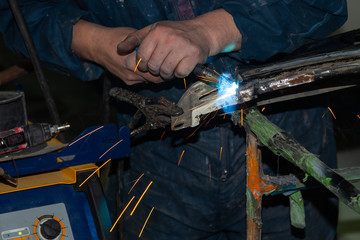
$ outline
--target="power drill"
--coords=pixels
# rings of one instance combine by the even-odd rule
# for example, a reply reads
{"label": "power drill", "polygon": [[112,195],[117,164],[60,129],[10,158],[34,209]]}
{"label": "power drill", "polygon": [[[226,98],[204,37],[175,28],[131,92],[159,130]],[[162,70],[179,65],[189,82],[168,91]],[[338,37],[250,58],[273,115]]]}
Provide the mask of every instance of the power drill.
{"label": "power drill", "polygon": [[1,132],[0,133],[0,155],[11,152],[18,151],[22,149],[37,146],[49,140],[55,136],[59,132],[69,128],[70,126],[69,124],[59,125],[61,126],[44,123],[37,123],[33,124],[29,124]]}

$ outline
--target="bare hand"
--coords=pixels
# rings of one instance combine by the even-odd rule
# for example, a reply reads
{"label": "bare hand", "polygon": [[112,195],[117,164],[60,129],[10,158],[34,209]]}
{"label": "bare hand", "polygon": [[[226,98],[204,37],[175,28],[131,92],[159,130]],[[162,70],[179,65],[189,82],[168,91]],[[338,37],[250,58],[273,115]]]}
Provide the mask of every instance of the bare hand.
{"label": "bare hand", "polygon": [[196,64],[205,62],[209,54],[209,47],[208,47],[206,34],[202,34],[197,25],[193,25],[190,21],[173,22],[165,21],[163,22],[159,22],[155,25],[152,25],[151,29],[147,28],[137,31],[128,35],[126,39],[118,45],[118,49],[119,53],[125,53],[139,44],[139,47],[137,52],[136,61],[141,60],[139,64],[138,69],[143,72],[149,72],[156,76],[160,76],[165,79],[171,79],[175,77],[182,78],[188,75],[193,69]]}
{"label": "bare hand", "polygon": [[120,27],[118,28],[110,28],[80,20],[76,25],[74,25],[72,47],[76,54],[83,59],[95,62],[102,66],[121,79],[127,84],[130,85],[149,81],[154,82],[159,82],[163,80],[160,77],[151,75],[151,73],[147,72],[134,71],[136,66],[136,52],[133,50],[125,54],[120,55],[117,51],[117,43],[127,37],[127,35],[135,31],[137,29]]}
{"label": "bare hand", "polygon": [[[71,47],[78,56],[83,59],[95,62],[102,66],[121,79],[128,85],[145,82],[149,82],[158,83],[174,77],[182,78],[188,75],[194,68],[196,64],[205,62],[208,56],[212,56],[232,46],[230,50],[233,51],[239,50],[241,45],[241,35],[236,26],[231,15],[221,8],[195,18],[191,20],[175,22],[163,21],[156,24],[150,25],[140,30],[125,27],[111,28],[102,26],[82,20],[80,20],[74,25],[73,32],[73,37]],[[139,62],[138,70],[134,72],[137,62]],[[138,45],[138,51],[134,51]]]}
{"label": "bare hand", "polygon": [[[156,76],[160,76],[164,79],[171,79],[175,77],[182,78],[190,74],[191,72],[198,63],[204,63],[209,56],[212,56],[232,46],[232,51],[239,50],[241,43],[241,35],[236,26],[231,15],[225,12],[222,8],[208,13],[191,20],[174,22],[172,21],[162,21],[135,32],[129,34],[125,40],[119,43],[117,47],[120,54],[125,54],[139,46],[138,49],[135,62],[140,61],[138,69],[143,72],[149,72]],[[131,58],[126,60],[134,61]]]}

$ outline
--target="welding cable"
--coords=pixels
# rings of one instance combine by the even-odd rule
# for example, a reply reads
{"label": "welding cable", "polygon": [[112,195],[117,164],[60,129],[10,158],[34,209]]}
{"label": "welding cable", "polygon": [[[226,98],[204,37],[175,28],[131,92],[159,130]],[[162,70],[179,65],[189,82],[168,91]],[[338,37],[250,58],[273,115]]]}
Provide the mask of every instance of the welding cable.
{"label": "welding cable", "polygon": [[[56,125],[61,125],[61,121],[53,98],[51,94],[49,86],[40,63],[40,60],[37,52],[32,38],[28,29],[23,15],[18,4],[17,0],[8,0],[8,2],[15,19],[15,21],[24,40],[27,49],[29,54],[30,59],[33,65],[35,73],[39,82],[39,84],[44,95],[45,100],[52,120]],[[60,141],[64,141],[63,137],[59,136]]]}

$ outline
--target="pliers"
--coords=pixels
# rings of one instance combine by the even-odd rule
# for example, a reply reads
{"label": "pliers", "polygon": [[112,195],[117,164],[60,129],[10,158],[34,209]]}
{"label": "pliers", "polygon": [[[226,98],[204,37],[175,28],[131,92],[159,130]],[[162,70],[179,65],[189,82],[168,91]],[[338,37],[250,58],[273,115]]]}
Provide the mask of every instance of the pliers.
{"label": "pliers", "polygon": [[[109,95],[121,101],[129,103],[136,107],[138,109],[129,123],[128,126],[130,130],[130,136],[132,137],[144,132],[151,130],[165,127],[171,123],[171,117],[178,116],[183,114],[183,109],[179,107],[174,103],[162,97],[149,98],[127,90],[118,87],[110,89]],[[146,117],[145,122],[141,127],[137,127],[140,123],[143,117]]]}

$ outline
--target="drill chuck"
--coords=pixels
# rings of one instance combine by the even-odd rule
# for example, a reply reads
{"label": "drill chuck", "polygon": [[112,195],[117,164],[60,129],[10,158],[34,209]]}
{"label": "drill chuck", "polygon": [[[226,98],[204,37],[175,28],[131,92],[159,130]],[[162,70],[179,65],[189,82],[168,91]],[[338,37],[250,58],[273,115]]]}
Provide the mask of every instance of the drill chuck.
{"label": "drill chuck", "polygon": [[53,125],[45,123],[37,123],[35,124],[30,124],[12,129],[6,131],[0,132],[0,154],[2,154],[15,151],[40,145],[40,144],[44,143],[52,138],[61,131],[68,129],[71,126],[67,124],[63,125]]}

